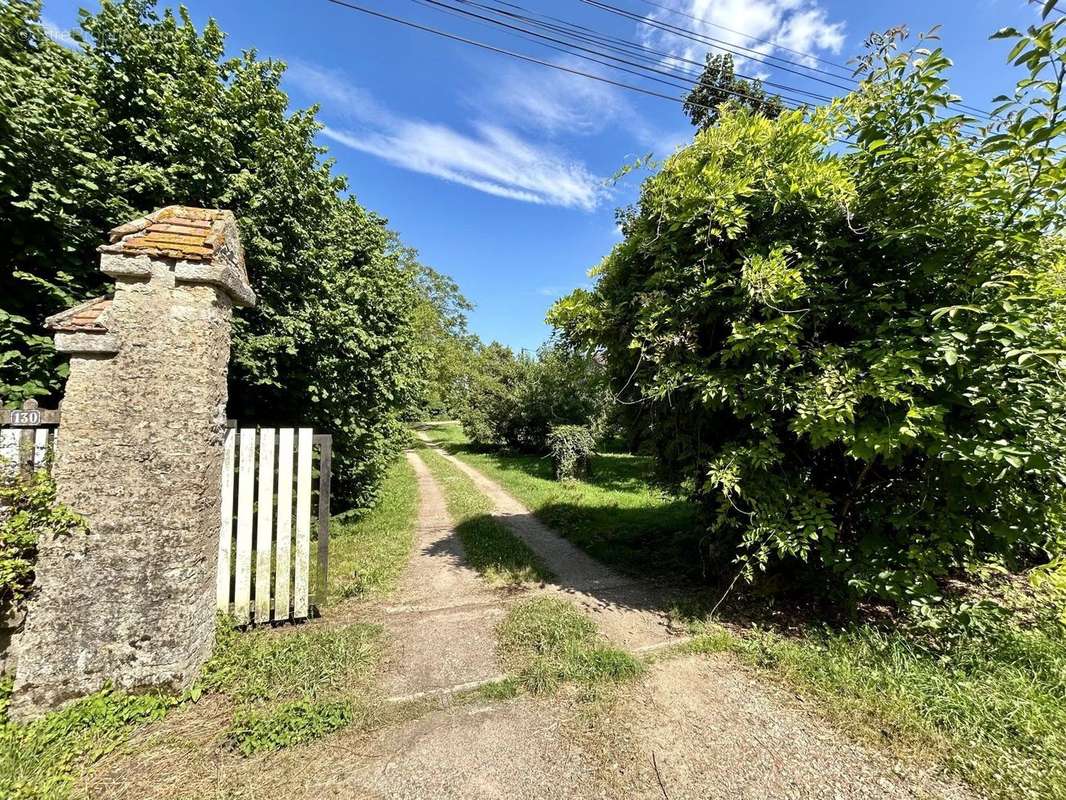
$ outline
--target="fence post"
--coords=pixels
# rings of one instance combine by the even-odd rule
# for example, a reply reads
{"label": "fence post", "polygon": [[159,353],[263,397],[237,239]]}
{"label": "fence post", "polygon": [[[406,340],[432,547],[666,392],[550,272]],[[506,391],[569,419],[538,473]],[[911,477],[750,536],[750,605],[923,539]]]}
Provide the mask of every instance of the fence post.
{"label": "fence post", "polygon": [[328,600],[328,566],[331,478],[332,435],[323,434],[315,437],[318,441],[320,449],[319,468],[318,533],[317,605],[320,614]]}

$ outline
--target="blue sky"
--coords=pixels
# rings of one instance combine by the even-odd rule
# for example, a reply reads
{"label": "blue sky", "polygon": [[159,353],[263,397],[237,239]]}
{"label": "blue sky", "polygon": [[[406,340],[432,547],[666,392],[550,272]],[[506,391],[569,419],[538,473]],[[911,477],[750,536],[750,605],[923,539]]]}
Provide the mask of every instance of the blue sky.
{"label": "blue sky", "polygon": [[[606,180],[623,165],[650,151],[662,157],[692,134],[680,105],[477,49],[345,9],[321,0],[186,0],[197,25],[212,15],[226,32],[232,52],[250,48],[291,65],[284,85],[298,108],[318,102],[326,129],[321,139],[361,202],[387,217],[406,243],[418,249],[424,262],[454,277],[475,305],[470,327],[485,340],[497,339],[516,348],[535,348],[550,334],[543,317],[554,298],[589,281],[586,274],[618,240],[613,210],[635,199],[638,176],[610,186]],[[942,45],[955,63],[951,86],[970,104],[987,109],[991,98],[1011,88],[1015,74],[1002,63],[1009,44],[988,41],[989,33],[1007,24],[1021,26],[1037,18],[1025,0],[653,0],[609,0],[611,5],[740,45],[794,59],[790,52],[761,44],[761,38],[842,64],[859,51],[868,32],[905,23],[914,33],[941,24]],[[352,0],[360,5],[561,64],[675,95],[683,92],[605,69],[410,0]],[[702,47],[636,20],[623,18],[574,0],[513,0],[520,6],[686,58],[703,59]],[[788,72],[769,61],[738,62],[738,70],[802,89],[831,93],[840,91]],[[45,0],[44,17],[58,32],[75,24],[78,6],[96,7],[85,0]],[[668,6],[692,17],[674,15],[657,6]]]}

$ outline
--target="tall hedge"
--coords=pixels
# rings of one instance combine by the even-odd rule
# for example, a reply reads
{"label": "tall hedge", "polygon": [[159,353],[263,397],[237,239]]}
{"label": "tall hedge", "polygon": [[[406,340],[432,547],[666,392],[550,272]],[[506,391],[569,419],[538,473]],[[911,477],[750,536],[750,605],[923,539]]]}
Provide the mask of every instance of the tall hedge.
{"label": "tall hedge", "polygon": [[596,286],[559,301],[550,317],[572,341],[603,352],[620,400],[641,407],[663,473],[693,495],[707,512],[711,553],[727,569],[772,569],[825,589],[906,602],[935,598],[943,580],[974,561],[1043,558],[1059,536],[1066,470],[1063,211],[1059,199],[1066,186],[1062,157],[1063,19],[1025,35],[1013,54],[1032,78],[1000,111],[1000,122],[986,129],[957,113],[942,73],[951,64],[939,49],[901,50],[902,31],[872,38],[857,92],[811,115],[791,111],[773,121],[734,107],[647,180],[620,243],[599,267]]}
{"label": "tall hedge", "polygon": [[10,404],[29,396],[56,395],[66,369],[40,328],[44,316],[106,289],[95,251],[113,225],[171,203],[233,209],[237,217],[259,306],[236,315],[229,414],[246,423],[311,425],[336,435],[338,496],[347,505],[366,505],[372,500],[384,466],[403,438],[402,415],[421,391],[422,348],[414,341],[411,314],[421,297],[407,256],[382,219],[358,204],[314,140],[320,128],[314,109],[294,112],[280,86],[284,64],[259,59],[253,51],[227,58],[223,34],[213,21],[197,31],[184,9],[157,13],[154,0],[104,0],[95,15],[83,11],[77,47],[67,49],[51,41],[41,28],[37,0],[0,1],[0,242],[0,396]]}

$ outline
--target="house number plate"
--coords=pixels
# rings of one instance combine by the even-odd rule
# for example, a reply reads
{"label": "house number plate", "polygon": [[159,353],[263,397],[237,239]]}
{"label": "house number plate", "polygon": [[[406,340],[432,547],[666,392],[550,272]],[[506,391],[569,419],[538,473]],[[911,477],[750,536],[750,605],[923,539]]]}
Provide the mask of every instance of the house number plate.
{"label": "house number plate", "polygon": [[14,427],[35,427],[40,425],[42,421],[42,415],[40,410],[12,410],[10,413],[10,425]]}

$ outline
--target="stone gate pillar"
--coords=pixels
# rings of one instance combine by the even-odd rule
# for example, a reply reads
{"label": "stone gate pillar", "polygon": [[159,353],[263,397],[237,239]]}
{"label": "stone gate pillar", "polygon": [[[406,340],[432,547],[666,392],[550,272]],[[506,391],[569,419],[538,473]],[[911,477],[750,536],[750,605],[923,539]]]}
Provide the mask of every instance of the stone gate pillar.
{"label": "stone gate pillar", "polygon": [[113,296],[96,299],[48,319],[58,349],[71,355],[53,468],[59,499],[86,518],[88,533],[40,542],[35,589],[21,642],[12,711],[24,719],[111,684],[119,688],[187,688],[209,653],[213,637],[215,576],[232,307],[254,305],[233,215],[226,211],[170,206],[111,231],[111,243],[100,247],[102,271],[116,280]]}

